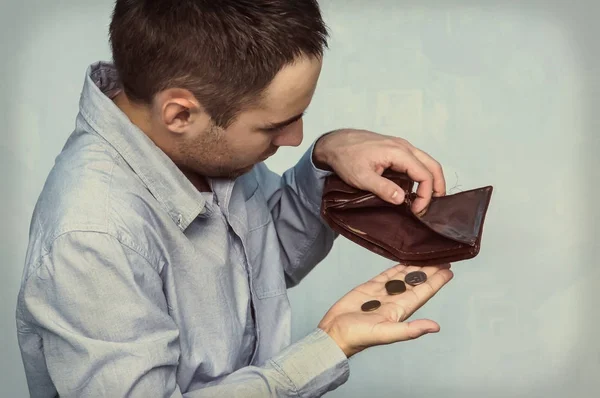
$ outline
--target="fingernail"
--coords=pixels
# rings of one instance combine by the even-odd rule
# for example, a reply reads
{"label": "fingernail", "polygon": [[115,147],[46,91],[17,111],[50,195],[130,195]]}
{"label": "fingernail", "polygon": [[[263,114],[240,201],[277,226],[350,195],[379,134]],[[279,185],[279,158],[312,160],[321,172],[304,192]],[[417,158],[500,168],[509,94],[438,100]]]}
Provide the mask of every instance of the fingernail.
{"label": "fingernail", "polygon": [[392,199],[394,203],[399,204],[403,202],[400,199],[398,191],[394,191],[391,198]]}

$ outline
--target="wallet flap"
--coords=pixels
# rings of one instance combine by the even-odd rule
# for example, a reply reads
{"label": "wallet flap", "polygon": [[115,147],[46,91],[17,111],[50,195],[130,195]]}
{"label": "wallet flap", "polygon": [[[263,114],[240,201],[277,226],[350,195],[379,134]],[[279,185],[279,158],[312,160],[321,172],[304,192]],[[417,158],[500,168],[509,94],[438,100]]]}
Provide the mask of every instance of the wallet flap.
{"label": "wallet flap", "polygon": [[465,191],[459,193],[438,197],[432,198],[425,214],[417,218],[430,229],[443,236],[456,241],[470,245],[474,245],[480,235],[485,216],[490,202],[493,187],[487,186],[481,188]]}

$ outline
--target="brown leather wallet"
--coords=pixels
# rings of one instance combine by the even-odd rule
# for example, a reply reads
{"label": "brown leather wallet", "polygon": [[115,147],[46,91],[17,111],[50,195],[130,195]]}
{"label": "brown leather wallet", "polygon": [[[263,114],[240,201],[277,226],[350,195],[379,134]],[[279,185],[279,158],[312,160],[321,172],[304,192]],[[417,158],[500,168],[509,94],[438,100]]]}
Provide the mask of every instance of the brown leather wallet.
{"label": "brown leather wallet", "polygon": [[399,263],[423,266],[444,264],[473,258],[479,254],[484,224],[493,189],[492,185],[440,197],[433,197],[425,214],[418,218],[409,208],[416,195],[413,189],[415,182],[405,174],[388,170],[382,175],[395,182],[405,191],[405,202],[399,205],[388,203],[372,193],[352,187],[335,174],[328,176],[325,182],[321,208],[321,216],[332,229],[350,240],[375,253]]}

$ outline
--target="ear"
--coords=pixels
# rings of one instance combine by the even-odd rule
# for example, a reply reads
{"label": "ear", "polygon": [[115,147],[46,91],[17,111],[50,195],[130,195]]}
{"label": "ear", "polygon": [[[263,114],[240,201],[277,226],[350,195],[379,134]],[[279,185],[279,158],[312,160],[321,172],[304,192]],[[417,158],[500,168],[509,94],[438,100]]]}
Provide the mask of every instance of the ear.
{"label": "ear", "polygon": [[183,134],[198,130],[199,126],[205,115],[202,107],[192,94],[188,90],[174,89],[170,89],[161,93],[158,99],[158,103],[160,107],[160,116],[165,127],[170,131],[176,134]]}

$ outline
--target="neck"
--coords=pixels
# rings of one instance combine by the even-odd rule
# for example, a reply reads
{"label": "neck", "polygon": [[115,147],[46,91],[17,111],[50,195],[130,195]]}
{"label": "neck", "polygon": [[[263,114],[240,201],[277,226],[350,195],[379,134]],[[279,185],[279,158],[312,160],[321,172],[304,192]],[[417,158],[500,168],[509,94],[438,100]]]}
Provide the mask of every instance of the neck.
{"label": "neck", "polygon": [[186,177],[195,187],[199,192],[213,192],[207,178],[186,168],[180,166],[179,168]]}
{"label": "neck", "polygon": [[117,106],[130,120],[134,124],[154,141],[150,120],[150,112],[143,106],[132,103],[123,91],[120,91],[112,100]]}

